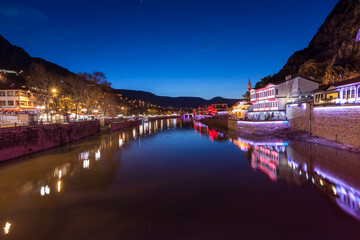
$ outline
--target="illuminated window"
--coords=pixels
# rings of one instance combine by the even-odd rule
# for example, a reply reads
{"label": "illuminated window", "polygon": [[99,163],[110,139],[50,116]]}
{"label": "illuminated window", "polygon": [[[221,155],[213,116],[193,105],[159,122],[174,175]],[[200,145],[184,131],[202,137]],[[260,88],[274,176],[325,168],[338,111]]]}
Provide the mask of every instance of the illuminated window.
{"label": "illuminated window", "polygon": [[19,92],[17,91],[15,91],[15,96],[19,96]]}
{"label": "illuminated window", "polygon": [[5,91],[0,91],[0,96],[5,96]]}
{"label": "illuminated window", "polygon": [[8,101],[8,106],[14,106],[14,101]]}
{"label": "illuminated window", "polygon": [[25,101],[20,101],[20,105],[23,106],[27,106],[27,102]]}
{"label": "illuminated window", "polygon": [[32,106],[32,102],[30,100],[28,103],[28,106]]}
{"label": "illuminated window", "polygon": [[13,96],[14,92],[13,94],[13,91],[7,91],[7,96]]}
{"label": "illuminated window", "polygon": [[355,89],[352,89],[351,92],[351,98],[355,98]]}
{"label": "illuminated window", "polygon": [[0,101],[0,106],[6,106],[6,101]]}
{"label": "illuminated window", "polygon": [[16,106],[19,106],[19,101],[16,101]]}

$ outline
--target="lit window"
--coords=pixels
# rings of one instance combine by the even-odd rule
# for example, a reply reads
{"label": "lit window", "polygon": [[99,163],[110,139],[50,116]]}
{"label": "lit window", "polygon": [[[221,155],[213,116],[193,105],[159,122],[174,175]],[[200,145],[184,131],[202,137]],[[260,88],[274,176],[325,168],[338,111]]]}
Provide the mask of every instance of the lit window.
{"label": "lit window", "polygon": [[0,106],[6,106],[6,101],[0,101]]}
{"label": "lit window", "polygon": [[14,101],[8,101],[8,106],[14,106]]}
{"label": "lit window", "polygon": [[13,96],[14,92],[13,94],[13,91],[7,91],[7,96]]}
{"label": "lit window", "polygon": [[0,91],[0,96],[5,96],[5,94],[6,96],[5,91]]}

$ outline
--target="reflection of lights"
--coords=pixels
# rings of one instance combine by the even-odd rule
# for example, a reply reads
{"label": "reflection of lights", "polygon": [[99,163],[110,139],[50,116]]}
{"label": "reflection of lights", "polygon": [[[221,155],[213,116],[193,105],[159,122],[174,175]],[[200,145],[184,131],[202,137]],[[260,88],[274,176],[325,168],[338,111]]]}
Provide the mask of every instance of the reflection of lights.
{"label": "reflection of lights", "polygon": [[312,182],[314,185],[315,181],[314,178],[312,178]]}
{"label": "reflection of lights", "polygon": [[143,133],[143,125],[140,125],[139,128],[139,133],[142,137]]}
{"label": "reflection of lights", "polygon": [[83,168],[85,169],[89,169],[90,161],[88,160],[84,160],[83,163]]}
{"label": "reflection of lights", "polygon": [[49,189],[48,185],[44,186],[42,186],[40,190],[41,197],[42,196],[51,194],[50,193],[50,187]]}
{"label": "reflection of lights", "polygon": [[122,147],[123,145],[123,138],[122,140],[121,136],[119,136],[119,147]]}
{"label": "reflection of lights", "polygon": [[96,161],[100,160],[101,156],[100,149],[98,149],[95,153],[95,161]]}
{"label": "reflection of lights", "polygon": [[58,174],[59,180],[62,176],[62,171],[60,169]]}
{"label": "reflection of lights", "polygon": [[324,184],[321,178],[319,182],[322,187]]}
{"label": "reflection of lights", "polygon": [[10,230],[11,224],[8,222],[6,222],[4,229],[4,234],[8,234]]}
{"label": "reflection of lights", "polygon": [[334,196],[335,194],[336,196],[337,192],[336,187],[334,185],[332,188]]}
{"label": "reflection of lights", "polygon": [[133,129],[133,137],[135,140],[136,136],[136,131],[137,130]]}
{"label": "reflection of lights", "polygon": [[81,152],[79,158],[79,160],[82,160],[89,159],[89,154],[90,156],[89,151],[83,151],[85,152]]}
{"label": "reflection of lights", "polygon": [[61,190],[61,183],[60,179],[57,183],[57,191],[60,192]]}
{"label": "reflection of lights", "polygon": [[310,178],[309,177],[307,172],[306,175],[306,179]]}

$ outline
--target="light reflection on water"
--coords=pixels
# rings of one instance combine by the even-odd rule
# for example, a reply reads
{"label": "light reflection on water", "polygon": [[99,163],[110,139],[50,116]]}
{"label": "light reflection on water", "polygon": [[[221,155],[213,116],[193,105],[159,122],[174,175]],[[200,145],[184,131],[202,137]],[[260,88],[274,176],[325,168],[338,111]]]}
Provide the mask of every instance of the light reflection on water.
{"label": "light reflection on water", "polygon": [[[139,126],[122,131],[91,137],[70,145],[36,154],[28,158],[3,165],[0,170],[0,226],[4,226],[4,231],[0,238],[9,237],[16,239],[32,238],[37,239],[97,239],[108,232],[108,239],[123,237],[127,239],[144,239],[148,234],[155,239],[171,239],[178,226],[179,220],[183,225],[183,236],[175,239],[185,239],[197,236],[196,239],[207,239],[212,235],[216,240],[230,232],[256,238],[260,238],[249,224],[247,232],[241,226],[242,221],[239,217],[243,214],[249,220],[251,215],[268,219],[269,215],[261,206],[271,203],[281,216],[273,224],[279,223],[286,212],[282,212],[282,198],[271,191],[284,194],[288,191],[293,192],[292,188],[282,188],[281,182],[297,186],[294,192],[303,191],[299,187],[311,186],[306,192],[303,199],[289,198],[295,201],[312,203],[312,199],[316,197],[313,187],[332,204],[325,211],[333,211],[336,217],[331,221],[347,223],[342,227],[342,231],[349,234],[359,233],[360,229],[355,227],[360,219],[360,155],[317,145],[298,142],[252,140],[239,138],[236,134],[216,131],[200,123],[187,125],[176,119],[171,119],[145,123]],[[256,207],[252,208],[247,199],[256,191],[253,201]],[[321,199],[311,206],[320,208],[325,199]],[[110,228],[100,222],[106,222],[119,228]],[[53,232],[61,229],[62,233],[54,238]],[[323,216],[311,215],[314,221]],[[289,227],[288,234],[296,233]],[[345,219],[341,213],[351,217]],[[182,220],[190,222],[188,227]],[[91,230],[93,237],[86,234]],[[166,219],[159,221],[164,214]],[[300,203],[290,202],[294,206]],[[143,235],[135,234],[139,230]],[[98,216],[93,219],[93,212]],[[66,228],[59,227],[65,223]],[[329,236],[335,236],[333,231]],[[196,212],[194,216],[188,216]]]}
{"label": "light reflection on water", "polygon": [[[243,139],[238,137],[237,139],[229,138],[229,141],[245,152],[250,152],[252,169],[264,173],[273,181],[282,180],[294,183],[300,186],[306,184],[311,184],[320,191],[325,194],[345,212],[360,221],[360,185],[359,178],[360,168],[359,164],[360,158],[359,154],[333,149],[329,147],[318,145],[314,145],[301,142],[288,142],[280,140],[275,140],[266,142]],[[203,128],[206,128],[206,133],[211,141],[218,140],[224,140],[223,133],[219,132],[214,133],[206,126],[200,123],[195,123],[194,127],[196,133],[198,129],[200,136]],[[343,168],[340,173],[338,167]],[[344,177],[350,181],[345,180]]]}

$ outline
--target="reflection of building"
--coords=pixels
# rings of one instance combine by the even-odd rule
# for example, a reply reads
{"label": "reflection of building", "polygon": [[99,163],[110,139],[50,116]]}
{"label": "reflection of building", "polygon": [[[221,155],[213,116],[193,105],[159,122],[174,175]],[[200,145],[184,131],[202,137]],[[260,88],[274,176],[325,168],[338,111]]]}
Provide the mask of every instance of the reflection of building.
{"label": "reflection of building", "polygon": [[297,102],[299,100],[303,93],[307,93],[313,91],[319,87],[319,83],[314,80],[304,78],[300,77],[293,78],[287,77],[286,80],[276,84],[272,83],[268,84],[266,87],[259,89],[250,89],[250,100],[253,107],[253,112],[249,113],[249,118],[258,120],[285,119],[286,104],[291,103]]}
{"label": "reflection of building", "polygon": [[282,147],[274,145],[254,145],[253,147],[253,151],[251,157],[251,167],[254,169],[258,169],[268,175],[270,179],[274,181],[278,178],[280,170],[280,163],[285,161],[284,160],[286,159],[285,154],[285,147]]}

